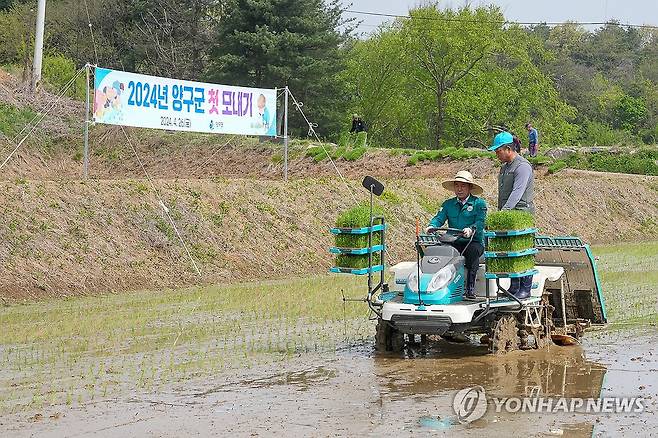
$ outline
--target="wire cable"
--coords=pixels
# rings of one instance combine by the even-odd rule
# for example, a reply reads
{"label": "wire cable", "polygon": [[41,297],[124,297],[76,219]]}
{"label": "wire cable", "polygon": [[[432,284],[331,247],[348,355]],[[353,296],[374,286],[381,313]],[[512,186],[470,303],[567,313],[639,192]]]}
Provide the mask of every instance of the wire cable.
{"label": "wire cable", "polygon": [[93,47],[94,51],[96,64],[98,64],[98,56],[93,30],[88,7],[87,2],[87,0],[84,0],[84,4],[87,17],[88,21],[88,25],[91,37]]}
{"label": "wire cable", "polygon": [[[76,73],[62,89],[57,97],[46,110],[46,111],[33,117],[15,137],[11,142],[17,145],[0,165],[0,170],[5,166],[26,140],[36,129],[43,120],[57,104],[72,85],[85,68],[81,68]],[[32,125],[26,135],[17,143],[16,141],[18,138],[31,125]]]}
{"label": "wire cable", "polygon": [[294,105],[300,113],[306,122],[309,128],[309,135],[312,134],[322,149],[329,159],[336,172],[339,176],[344,185],[347,187],[350,194],[355,203],[358,203],[352,187],[349,185],[331,157],[329,153],[324,146],[323,142],[319,138],[314,128],[317,127],[317,124],[311,123],[307,117],[302,109],[303,103],[299,103],[292,93],[293,92],[288,91]]}
{"label": "wire cable", "polygon": [[140,158],[138,153],[131,140],[124,128],[123,125],[119,125],[135,156],[146,178],[152,187],[160,204],[165,214],[172,226],[195,270],[201,279],[202,275],[199,269],[175,223],[169,212],[169,209],[164,202],[160,193],[147,171]]}
{"label": "wire cable", "polygon": [[596,25],[600,26],[607,25],[612,25],[624,27],[648,29],[658,30],[658,25],[645,25],[626,23],[621,23],[614,21],[604,21],[582,22],[573,21],[561,22],[550,22],[542,21],[534,22],[528,21],[496,20],[481,20],[454,18],[428,17],[392,14],[367,11],[362,11],[346,9],[343,12],[359,15],[377,16],[379,17],[408,19],[432,21],[465,23],[488,24],[513,24],[525,26],[538,25],[556,26],[568,24],[582,25],[583,26]]}

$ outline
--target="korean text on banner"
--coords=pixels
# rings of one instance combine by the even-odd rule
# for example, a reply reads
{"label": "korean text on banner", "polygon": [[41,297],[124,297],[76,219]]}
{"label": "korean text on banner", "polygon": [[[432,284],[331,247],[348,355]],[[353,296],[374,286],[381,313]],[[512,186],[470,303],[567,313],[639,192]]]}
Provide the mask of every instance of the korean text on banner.
{"label": "korean text on banner", "polygon": [[247,135],[276,136],[276,90],[228,86],[163,78],[100,68],[96,67],[95,72],[95,86],[93,120],[97,123],[182,131]]}

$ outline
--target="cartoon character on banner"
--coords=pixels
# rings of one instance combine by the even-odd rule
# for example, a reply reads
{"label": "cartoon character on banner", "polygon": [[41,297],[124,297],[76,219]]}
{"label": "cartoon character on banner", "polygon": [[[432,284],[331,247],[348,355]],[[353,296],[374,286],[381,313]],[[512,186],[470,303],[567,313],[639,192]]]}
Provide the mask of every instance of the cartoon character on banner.
{"label": "cartoon character on banner", "polygon": [[118,81],[114,81],[110,87],[106,86],[95,90],[94,109],[94,118],[98,121],[110,122],[115,121],[120,121],[122,118],[121,96],[125,89],[125,85]]}
{"label": "cartoon character on banner", "polygon": [[259,94],[257,101],[257,110],[255,127],[259,130],[262,135],[267,135],[272,136],[276,135],[276,127],[273,118],[271,117],[269,109],[266,104],[266,98],[263,94]]}

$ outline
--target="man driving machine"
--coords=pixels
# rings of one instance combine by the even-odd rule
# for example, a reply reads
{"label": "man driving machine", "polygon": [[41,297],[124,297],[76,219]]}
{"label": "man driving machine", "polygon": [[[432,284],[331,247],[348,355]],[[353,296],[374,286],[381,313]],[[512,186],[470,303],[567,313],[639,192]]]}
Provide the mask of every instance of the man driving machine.
{"label": "man driving machine", "polygon": [[454,178],[442,182],[442,186],[446,189],[454,192],[456,196],[444,201],[439,211],[431,220],[425,231],[430,234],[434,229],[442,227],[447,220],[448,227],[461,230],[461,236],[452,244],[465,258],[465,265],[468,271],[466,282],[464,298],[468,300],[475,300],[475,281],[479,264],[479,259],[484,251],[484,230],[487,207],[485,200],[477,196],[483,193],[483,188],[475,182],[471,173],[467,171],[459,171]]}

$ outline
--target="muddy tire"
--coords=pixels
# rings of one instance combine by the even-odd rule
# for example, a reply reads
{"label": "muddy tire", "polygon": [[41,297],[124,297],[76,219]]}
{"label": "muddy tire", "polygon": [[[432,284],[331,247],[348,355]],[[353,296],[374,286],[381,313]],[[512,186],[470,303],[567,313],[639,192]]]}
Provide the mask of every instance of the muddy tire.
{"label": "muddy tire", "polygon": [[404,335],[400,332],[392,328],[391,333],[391,350],[389,351],[396,352],[401,352],[404,348],[405,344],[404,339]]}
{"label": "muddy tire", "polygon": [[403,350],[404,346],[404,335],[400,332],[392,327],[386,322],[380,319],[379,319],[376,327],[375,346],[376,351],[381,352],[399,352]]}
{"label": "muddy tire", "polygon": [[519,336],[516,316],[512,314],[504,314],[495,322],[492,334],[489,340],[489,352],[496,354],[504,354],[519,349],[521,345],[521,340]]}

